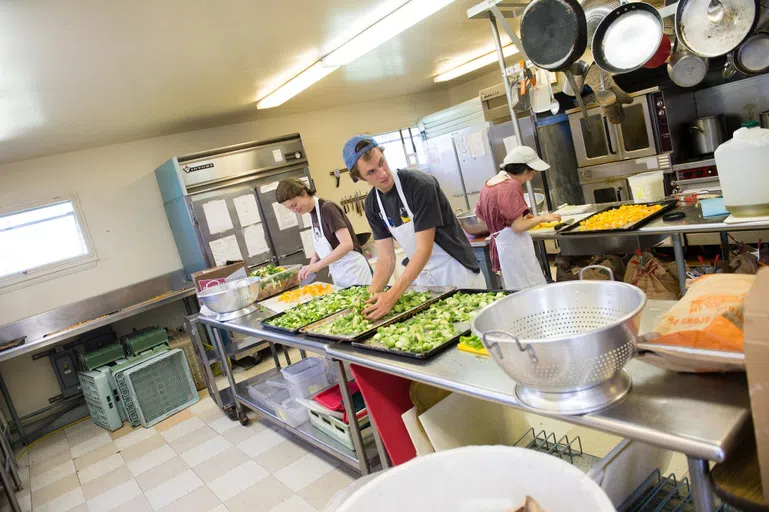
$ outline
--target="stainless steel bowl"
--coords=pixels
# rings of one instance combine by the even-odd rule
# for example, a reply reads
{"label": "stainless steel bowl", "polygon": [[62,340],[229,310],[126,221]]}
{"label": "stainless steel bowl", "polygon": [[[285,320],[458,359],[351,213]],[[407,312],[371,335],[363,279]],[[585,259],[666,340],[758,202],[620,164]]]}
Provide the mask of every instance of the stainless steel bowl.
{"label": "stainless steel bowl", "polygon": [[257,277],[250,277],[217,285],[202,291],[198,295],[199,301],[215,313],[228,313],[242,309],[256,302],[261,286],[261,278]]}
{"label": "stainless steel bowl", "polygon": [[559,393],[584,390],[598,385],[616,376],[635,353],[635,342],[640,324],[641,313],[646,301],[646,294],[635,286],[613,281],[574,281],[537,287],[513,294],[500,300],[481,311],[472,321],[471,329],[481,340],[497,364],[519,384],[526,388]]}
{"label": "stainless steel bowl", "polygon": [[462,229],[467,233],[473,236],[485,236],[489,234],[489,229],[484,221],[477,217],[475,213],[471,211],[461,212],[456,215]]}

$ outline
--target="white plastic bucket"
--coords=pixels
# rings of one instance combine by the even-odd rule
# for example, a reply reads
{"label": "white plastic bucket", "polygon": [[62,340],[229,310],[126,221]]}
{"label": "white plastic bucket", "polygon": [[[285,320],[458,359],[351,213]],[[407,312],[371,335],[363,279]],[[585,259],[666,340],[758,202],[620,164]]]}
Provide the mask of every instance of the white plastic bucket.
{"label": "white plastic bucket", "polygon": [[635,203],[643,203],[661,201],[665,199],[664,184],[664,175],[663,171],[652,171],[631,176],[627,178],[630,186],[633,197]]}
{"label": "white plastic bucket", "polygon": [[527,495],[531,496],[548,512],[615,512],[614,506],[600,486],[577,468],[554,456],[524,448],[497,446],[474,446],[445,451],[417,458],[379,474],[350,495],[339,508],[337,512],[412,512],[435,511],[458,512],[484,512],[514,510],[523,503]]}

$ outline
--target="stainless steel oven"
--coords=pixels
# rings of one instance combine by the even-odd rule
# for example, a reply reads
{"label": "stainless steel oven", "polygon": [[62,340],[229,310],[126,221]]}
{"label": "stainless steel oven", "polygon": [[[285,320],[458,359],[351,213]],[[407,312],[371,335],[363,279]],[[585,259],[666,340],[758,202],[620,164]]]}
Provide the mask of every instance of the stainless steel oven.
{"label": "stainless steel oven", "polygon": [[[633,103],[623,106],[625,113],[625,119],[620,125],[610,124],[600,107],[589,108],[587,123],[578,109],[567,111],[579,168],[646,157],[674,151],[678,141],[675,126],[679,123],[678,119],[691,119],[694,106],[692,97],[675,96],[668,102],[668,96],[657,88],[653,88],[633,93]],[[673,114],[671,123],[671,109]]]}

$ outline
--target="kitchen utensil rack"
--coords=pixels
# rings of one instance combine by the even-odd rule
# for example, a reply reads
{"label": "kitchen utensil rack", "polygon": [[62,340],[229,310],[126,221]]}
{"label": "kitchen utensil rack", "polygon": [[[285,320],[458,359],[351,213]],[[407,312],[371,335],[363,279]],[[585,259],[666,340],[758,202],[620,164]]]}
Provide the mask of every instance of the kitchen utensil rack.
{"label": "kitchen utensil rack", "polygon": [[[691,491],[688,478],[677,479],[676,474],[671,474],[664,478],[659,469],[655,469],[638,488],[627,499],[623,504],[618,507],[618,512],[689,512],[694,510]],[[741,512],[738,510],[725,504],[721,504],[716,508],[716,512]]]}
{"label": "kitchen utensil rack", "polygon": [[585,453],[584,453],[580,436],[575,436],[570,438],[567,434],[557,439],[556,434],[541,429],[538,433],[534,428],[530,428],[513,446],[521,447],[549,454],[560,458],[586,472],[601,459]]}

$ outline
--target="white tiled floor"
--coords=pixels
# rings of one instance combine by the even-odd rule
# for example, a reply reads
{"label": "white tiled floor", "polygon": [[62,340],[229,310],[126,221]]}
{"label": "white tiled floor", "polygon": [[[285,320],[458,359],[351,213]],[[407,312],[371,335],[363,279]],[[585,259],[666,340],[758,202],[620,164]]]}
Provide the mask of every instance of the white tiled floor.
{"label": "white tiled floor", "polygon": [[[19,461],[25,488],[17,495],[24,512],[109,511],[142,512],[318,512],[338,490],[345,487],[357,477],[356,473],[284,431],[272,428],[250,415],[250,424],[245,427],[229,419],[204,392],[200,402],[150,429],[125,427],[113,433],[106,432],[87,419],[35,444]],[[0,500],[0,512],[10,510],[4,495]],[[256,373],[264,370],[258,367],[246,373]]]}
{"label": "white tiled floor", "polygon": [[[204,392],[200,402],[149,429],[127,427],[109,434],[88,420],[72,426],[37,443],[19,461],[24,488],[17,496],[24,512],[109,511],[138,512],[318,512],[335,493],[350,484],[359,475],[337,461],[284,431],[261,423],[252,414],[250,424],[245,427],[229,419]],[[605,445],[605,453],[618,441],[608,436],[579,431],[595,450]],[[539,417],[534,426],[556,432],[581,429],[569,424]],[[674,473],[680,478],[687,474],[686,458],[676,453],[664,474]],[[263,371],[268,363],[238,375],[238,380]],[[0,500],[0,512],[10,510],[4,496]]]}

